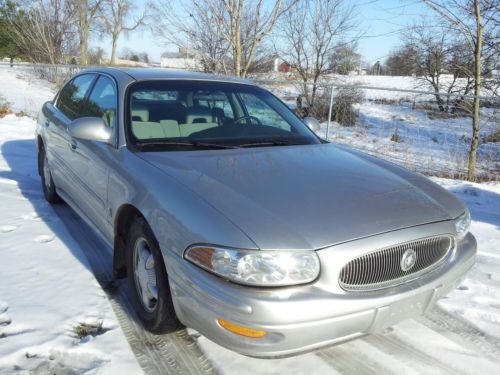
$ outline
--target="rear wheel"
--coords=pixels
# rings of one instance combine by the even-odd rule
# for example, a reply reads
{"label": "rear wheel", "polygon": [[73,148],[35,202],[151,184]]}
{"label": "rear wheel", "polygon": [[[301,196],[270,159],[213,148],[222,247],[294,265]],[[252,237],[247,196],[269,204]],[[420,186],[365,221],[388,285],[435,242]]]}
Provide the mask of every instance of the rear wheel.
{"label": "rear wheel", "polygon": [[38,161],[40,169],[41,175],[42,188],[45,198],[48,202],[52,204],[62,201],[57,193],[55,185],[52,176],[45,149],[41,147],[38,154]]}
{"label": "rear wheel", "polygon": [[154,333],[167,333],[175,331],[182,327],[176,316],[171,296],[169,283],[163,259],[158,243],[146,221],[141,218],[136,218],[130,228],[126,248],[128,283],[136,310],[145,328]]}

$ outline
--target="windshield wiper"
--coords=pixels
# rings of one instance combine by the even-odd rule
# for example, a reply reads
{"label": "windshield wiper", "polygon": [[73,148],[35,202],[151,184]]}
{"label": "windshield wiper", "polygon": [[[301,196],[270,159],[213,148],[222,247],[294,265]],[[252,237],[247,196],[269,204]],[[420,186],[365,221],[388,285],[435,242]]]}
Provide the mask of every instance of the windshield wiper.
{"label": "windshield wiper", "polygon": [[279,140],[265,140],[244,144],[239,145],[239,147],[245,148],[246,147],[256,147],[275,146],[296,145],[305,144],[303,143],[295,143],[285,140],[281,140],[277,139]]}
{"label": "windshield wiper", "polygon": [[142,150],[144,147],[151,146],[183,146],[195,148],[223,149],[230,149],[239,148],[238,146],[223,144],[208,143],[196,141],[156,141],[152,142],[147,142],[136,144],[137,147]]}

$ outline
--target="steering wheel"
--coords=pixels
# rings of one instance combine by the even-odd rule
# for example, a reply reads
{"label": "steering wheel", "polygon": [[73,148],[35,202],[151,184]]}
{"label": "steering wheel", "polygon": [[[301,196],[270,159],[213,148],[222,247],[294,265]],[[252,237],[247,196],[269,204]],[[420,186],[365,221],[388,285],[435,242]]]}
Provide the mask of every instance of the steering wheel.
{"label": "steering wheel", "polygon": [[233,121],[233,125],[235,125],[239,123],[243,120],[247,119],[248,120],[253,120],[255,121],[257,125],[262,125],[262,123],[259,118],[258,118],[254,116],[249,115],[245,115],[245,116],[240,117],[236,119]]}

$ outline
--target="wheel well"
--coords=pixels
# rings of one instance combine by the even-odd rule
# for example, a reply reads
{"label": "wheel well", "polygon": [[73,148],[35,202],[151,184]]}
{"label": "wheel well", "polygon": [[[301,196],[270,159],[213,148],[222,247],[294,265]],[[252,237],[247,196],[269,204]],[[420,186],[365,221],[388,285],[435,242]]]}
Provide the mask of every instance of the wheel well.
{"label": "wheel well", "polygon": [[[39,134],[37,137],[37,143],[38,155],[40,152],[40,150],[44,149],[44,143],[42,138]],[[39,157],[38,160],[38,173],[41,177],[42,170],[41,172],[41,162]]]}
{"label": "wheel well", "polygon": [[125,243],[128,230],[133,220],[139,217],[144,217],[141,213],[135,206],[129,204],[125,204],[120,207],[116,216],[114,228],[114,244],[113,267],[114,274],[117,279],[126,277],[127,276],[125,252]]}

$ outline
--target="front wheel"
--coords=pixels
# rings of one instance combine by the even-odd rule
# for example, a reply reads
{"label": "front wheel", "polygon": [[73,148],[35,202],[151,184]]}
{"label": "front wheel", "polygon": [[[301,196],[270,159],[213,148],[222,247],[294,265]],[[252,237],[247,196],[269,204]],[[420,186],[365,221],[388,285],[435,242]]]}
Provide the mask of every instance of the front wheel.
{"label": "front wheel", "polygon": [[154,333],[168,333],[176,331],[182,327],[176,316],[171,296],[168,278],[159,245],[150,228],[144,219],[136,218],[130,228],[126,248],[128,284],[136,310],[145,328]]}
{"label": "front wheel", "polygon": [[42,147],[39,152],[38,157],[38,161],[40,169],[41,175],[42,188],[45,198],[48,202],[52,204],[62,201],[57,193],[55,185],[52,176],[45,149]]}

